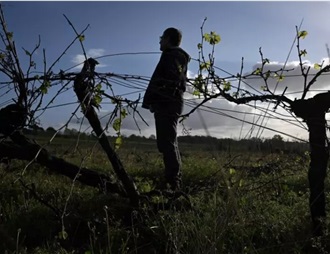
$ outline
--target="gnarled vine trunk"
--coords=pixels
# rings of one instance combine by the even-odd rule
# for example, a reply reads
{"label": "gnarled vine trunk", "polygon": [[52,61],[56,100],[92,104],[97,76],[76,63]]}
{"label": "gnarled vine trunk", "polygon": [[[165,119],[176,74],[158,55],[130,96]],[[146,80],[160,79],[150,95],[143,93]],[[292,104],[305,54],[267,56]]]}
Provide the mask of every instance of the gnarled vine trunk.
{"label": "gnarled vine trunk", "polygon": [[293,102],[293,110],[296,115],[304,119],[307,124],[309,132],[310,154],[310,162],[308,174],[310,193],[309,202],[312,220],[314,224],[316,234],[322,234],[322,226],[321,224],[326,215],[325,185],[324,187],[327,170],[329,155],[328,141],[326,133],[326,122],[325,115],[330,107],[330,92],[319,94],[310,99],[304,100],[298,100]]}
{"label": "gnarled vine trunk", "polygon": [[78,74],[74,82],[74,89],[81,104],[82,109],[83,113],[88,120],[98,138],[98,140],[110,161],[117,176],[122,183],[133,206],[138,206],[139,200],[139,194],[133,180],[131,178],[126,171],[117,155],[117,154],[111,146],[107,137],[105,134],[98,117],[94,109],[92,104],[93,100],[91,91],[93,82],[95,66],[98,62],[91,58],[87,59],[84,64],[84,65],[80,74]]}

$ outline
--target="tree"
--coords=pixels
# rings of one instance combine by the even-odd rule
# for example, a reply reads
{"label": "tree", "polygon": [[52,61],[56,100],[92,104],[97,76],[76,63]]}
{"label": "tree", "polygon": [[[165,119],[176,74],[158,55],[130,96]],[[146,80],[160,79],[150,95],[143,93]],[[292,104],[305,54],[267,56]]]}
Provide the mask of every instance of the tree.
{"label": "tree", "polygon": [[283,142],[283,137],[280,135],[277,134],[273,136],[272,139],[274,141],[278,141]]}
{"label": "tree", "polygon": [[56,130],[52,127],[51,126],[47,128],[46,131],[47,133],[51,134],[55,134],[56,132]]}

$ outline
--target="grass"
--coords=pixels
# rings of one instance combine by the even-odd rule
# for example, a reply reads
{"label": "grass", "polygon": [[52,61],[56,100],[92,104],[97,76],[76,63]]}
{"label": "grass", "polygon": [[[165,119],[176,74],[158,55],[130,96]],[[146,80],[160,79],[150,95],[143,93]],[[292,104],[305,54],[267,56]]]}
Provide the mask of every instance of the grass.
{"label": "grass", "polygon": [[[308,200],[309,195],[307,178],[308,156],[291,154],[266,154],[248,151],[233,154],[214,150],[205,152],[183,146],[183,176],[184,190],[189,200],[183,197],[174,200],[166,210],[155,209],[146,203],[138,211],[131,208],[127,200],[116,195],[106,194],[95,188],[84,186],[65,177],[56,175],[35,164],[30,165],[24,175],[19,174],[27,163],[13,160],[8,167],[2,165],[0,171],[0,238],[7,239],[0,243],[0,253],[81,253],[86,254],[101,253],[190,253],[328,253],[328,240],[311,237],[311,233]],[[153,189],[157,180],[162,177],[162,159],[155,149],[136,149],[132,146],[123,147],[118,152],[124,166],[136,181],[139,191],[147,192]],[[54,143],[53,151],[59,156],[79,165],[107,173],[111,172],[111,166],[103,153],[97,145],[92,151],[90,144],[82,145],[74,152],[68,152],[68,147],[72,147],[73,141]],[[162,208],[168,197],[156,196],[152,199],[159,202],[158,208]],[[327,178],[327,189],[330,184]],[[326,195],[329,204],[330,196]]]}

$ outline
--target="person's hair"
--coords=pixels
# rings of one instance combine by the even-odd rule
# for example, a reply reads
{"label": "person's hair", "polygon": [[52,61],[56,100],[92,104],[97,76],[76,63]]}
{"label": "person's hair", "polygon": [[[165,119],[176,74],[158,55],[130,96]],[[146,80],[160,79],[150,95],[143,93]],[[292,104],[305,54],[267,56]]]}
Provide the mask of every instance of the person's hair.
{"label": "person's hair", "polygon": [[163,34],[163,37],[169,38],[169,42],[170,42],[172,46],[179,46],[181,43],[182,35],[181,31],[175,28],[171,27],[165,30]]}

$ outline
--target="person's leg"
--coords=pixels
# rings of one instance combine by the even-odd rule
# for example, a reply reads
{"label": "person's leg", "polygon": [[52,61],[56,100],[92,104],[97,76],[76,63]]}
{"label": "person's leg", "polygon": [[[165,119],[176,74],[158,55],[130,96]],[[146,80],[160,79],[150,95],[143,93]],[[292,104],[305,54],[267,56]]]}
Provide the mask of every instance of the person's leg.
{"label": "person's leg", "polygon": [[163,154],[163,158],[165,167],[165,177],[166,181],[170,184],[173,189],[177,189],[180,188],[181,180],[181,159],[178,147],[177,136],[177,127],[178,117],[175,115],[170,115],[162,113],[155,113],[156,132],[157,140],[157,146],[159,151]]}

